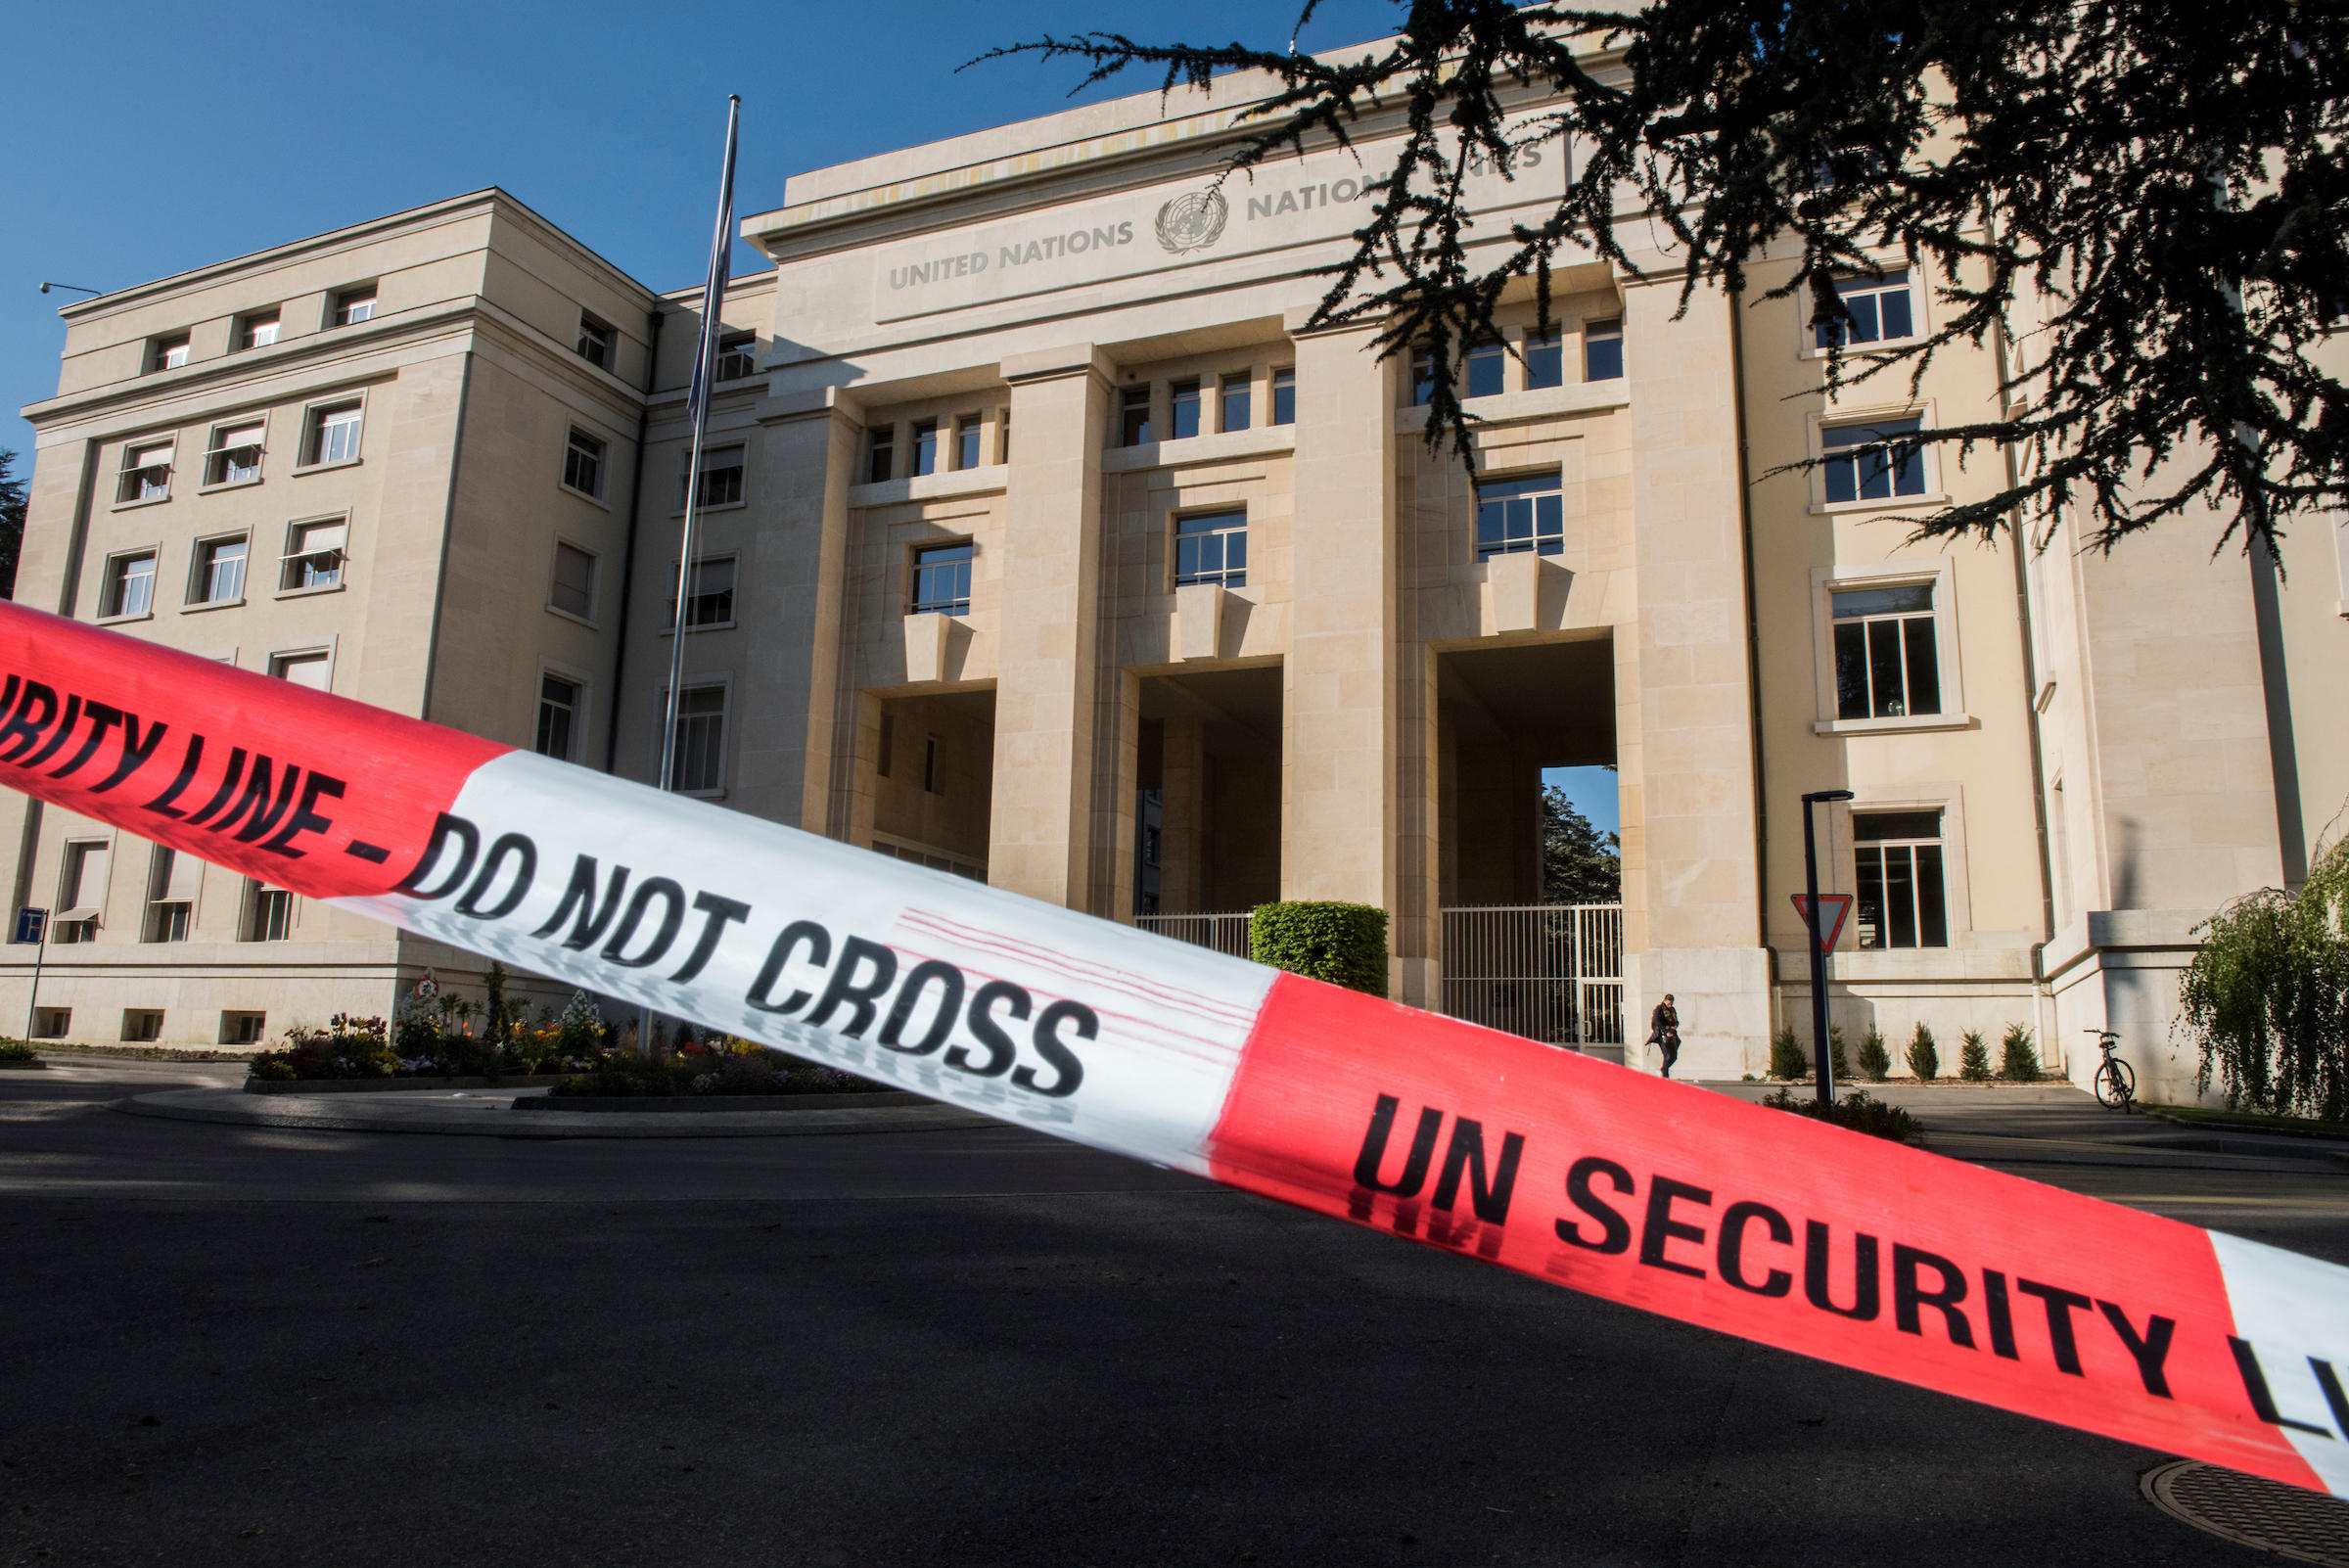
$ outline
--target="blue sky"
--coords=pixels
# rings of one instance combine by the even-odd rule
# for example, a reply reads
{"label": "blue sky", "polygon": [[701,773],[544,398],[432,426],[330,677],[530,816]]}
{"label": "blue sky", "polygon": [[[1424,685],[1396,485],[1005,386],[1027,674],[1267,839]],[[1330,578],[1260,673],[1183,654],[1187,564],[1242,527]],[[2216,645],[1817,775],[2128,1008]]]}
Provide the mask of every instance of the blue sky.
{"label": "blue sky", "polygon": [[[954,71],[988,47],[1089,27],[1144,37],[1285,47],[1294,11],[1284,0],[1195,0],[1178,7],[1115,0],[1004,0],[987,5],[922,3],[610,4],[293,4],[255,0],[247,4],[30,4],[11,14],[9,89],[0,98],[0,445],[30,459],[31,432],[15,409],[54,393],[64,332],[54,307],[78,296],[35,292],[43,279],[115,289],[496,183],[644,282],[659,289],[690,285],[703,273],[728,91],[745,97],[738,206],[746,212],[780,205],[786,174],[1056,111],[1083,73],[1076,63],[1004,62]],[[1391,32],[1403,13],[1391,0],[1330,0],[1301,42],[1323,49]],[[1154,87],[1136,78],[1086,98]]]}
{"label": "blue sky", "polygon": [[1620,814],[1617,789],[1619,776],[1614,770],[1599,766],[1544,769],[1543,783],[1563,789],[1571,803],[1603,833],[1620,831]]}

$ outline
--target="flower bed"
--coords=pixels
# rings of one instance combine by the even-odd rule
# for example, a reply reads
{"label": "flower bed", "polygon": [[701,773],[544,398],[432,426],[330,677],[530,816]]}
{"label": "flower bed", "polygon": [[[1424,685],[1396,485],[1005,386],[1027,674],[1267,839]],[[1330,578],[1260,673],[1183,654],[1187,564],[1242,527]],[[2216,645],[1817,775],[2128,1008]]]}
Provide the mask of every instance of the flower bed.
{"label": "flower bed", "polygon": [[510,1006],[503,997],[503,966],[492,965],[489,1002],[484,1006],[423,987],[402,1001],[393,1019],[337,1014],[324,1030],[290,1030],[284,1047],[253,1056],[249,1076],[254,1083],[277,1084],[378,1080],[482,1080],[594,1070],[605,1053],[605,1026],[593,1002],[577,992],[559,1017],[542,1008],[535,1023],[524,1018],[519,1004]]}
{"label": "flower bed", "polygon": [[628,1051],[605,1051],[588,1071],[561,1080],[548,1090],[551,1098],[618,1098],[868,1094],[889,1091],[892,1087],[745,1041],[730,1038],[708,1044],[688,1044],[669,1056],[640,1056]]}

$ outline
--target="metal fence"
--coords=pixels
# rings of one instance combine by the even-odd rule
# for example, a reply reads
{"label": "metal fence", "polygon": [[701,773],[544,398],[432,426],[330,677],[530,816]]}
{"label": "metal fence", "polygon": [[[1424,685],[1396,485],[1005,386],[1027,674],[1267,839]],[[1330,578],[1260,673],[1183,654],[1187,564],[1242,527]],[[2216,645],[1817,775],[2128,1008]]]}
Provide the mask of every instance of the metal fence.
{"label": "metal fence", "polygon": [[1622,968],[1623,919],[1621,904],[1448,907],[1443,910],[1444,1011],[1449,1015],[1557,1046],[1625,1043]]}
{"label": "metal fence", "polygon": [[1133,922],[1137,928],[1204,946],[1224,954],[1244,958],[1249,957],[1250,911],[1138,915]]}

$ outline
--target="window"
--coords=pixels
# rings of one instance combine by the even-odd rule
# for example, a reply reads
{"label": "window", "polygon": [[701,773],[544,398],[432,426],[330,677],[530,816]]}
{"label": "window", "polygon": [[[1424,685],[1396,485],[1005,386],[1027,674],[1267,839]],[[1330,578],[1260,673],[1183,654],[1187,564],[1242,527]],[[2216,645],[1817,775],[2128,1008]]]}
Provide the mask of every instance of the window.
{"label": "window", "polygon": [[1124,388],[1121,397],[1119,435],[1119,445],[1133,446],[1149,443],[1152,438],[1150,412],[1151,388],[1145,386]]}
{"label": "window", "polygon": [[174,439],[128,444],[124,450],[117,493],[119,503],[168,499],[175,449]]}
{"label": "window", "polygon": [[910,606],[911,614],[964,615],[969,613],[974,550],[972,542],[967,540],[954,543],[917,547],[913,554]]}
{"label": "window", "polygon": [[250,547],[246,536],[200,542],[197,547],[190,602],[200,604],[224,604],[237,602],[243,599]]}
{"label": "window", "polygon": [[1925,488],[1921,449],[1889,444],[1919,430],[1919,421],[1912,417],[1824,428],[1821,433],[1823,496],[1828,504],[1886,499],[1899,495],[1922,495]]}
{"label": "window", "polygon": [[553,608],[585,621],[593,621],[596,556],[563,540],[556,543],[549,601]]}
{"label": "window", "polygon": [[281,561],[281,591],[334,587],[344,582],[347,527],[346,519],[337,518],[294,524],[289,530],[287,550]]}
{"label": "window", "polygon": [[1547,337],[1539,337],[1529,333],[1523,343],[1522,347],[1528,391],[1560,387],[1563,380],[1563,332],[1554,328]]}
{"label": "window", "polygon": [[982,422],[979,414],[957,416],[954,429],[954,466],[959,471],[975,469],[982,466]]}
{"label": "window", "polygon": [[879,717],[876,767],[877,777],[890,778],[894,747],[894,715],[885,711]]}
{"label": "window", "polygon": [[94,942],[99,916],[105,903],[111,872],[111,844],[103,840],[66,843],[64,850],[58,912],[51,939],[62,944]]}
{"label": "window", "polygon": [[892,479],[894,447],[894,427],[882,427],[871,432],[867,483],[883,483]]}
{"label": "window", "polygon": [[159,846],[152,853],[144,941],[152,943],[178,943],[188,941],[193,905],[199,894],[204,863],[201,859]]}
{"label": "window", "polygon": [[1171,438],[1180,439],[1194,438],[1200,433],[1201,395],[1200,381],[1196,378],[1174,381],[1171,386],[1171,409],[1170,432]]}
{"label": "window", "polygon": [[1246,515],[1244,510],[1227,510],[1176,519],[1176,585],[1209,584],[1234,588],[1246,585]]}
{"label": "window", "polygon": [[377,289],[371,284],[343,291],[334,298],[330,323],[335,326],[348,326],[369,320],[375,315],[377,304]]}
{"label": "window", "polygon": [[285,680],[296,685],[323,692],[329,690],[330,676],[330,658],[325,651],[314,651],[302,653],[274,656],[269,660],[268,672],[271,677]]}
{"label": "window", "polygon": [[[744,445],[734,444],[711,448],[702,453],[700,488],[694,502],[699,509],[738,505],[743,502],[746,461]],[[684,480],[680,471],[678,509],[684,508]],[[681,456],[680,463],[691,460],[689,452]]]}
{"label": "window", "polygon": [[1624,342],[1622,321],[1618,318],[1586,322],[1584,330],[1585,378],[1589,383],[1624,377]]}
{"label": "window", "polygon": [[1227,432],[1248,429],[1251,421],[1252,382],[1246,371],[1224,375],[1221,379],[1220,391],[1220,430]]}
{"label": "window", "polygon": [[163,1011],[153,1009],[124,1009],[122,1016],[120,1037],[123,1041],[137,1043],[153,1042],[159,1039],[163,1020]]}
{"label": "window", "polygon": [[614,365],[614,333],[612,328],[583,312],[579,320],[576,352],[588,362],[601,368],[612,369]]}
{"label": "window", "polygon": [[1839,719],[1859,719],[1940,714],[1942,710],[1932,583],[1829,590]]}
{"label": "window", "polygon": [[248,878],[245,915],[240,940],[250,942],[276,942],[290,940],[293,926],[293,895],[287,890],[272,887]]}
{"label": "window", "polygon": [[65,1038],[70,1030],[72,1012],[70,1008],[42,1007],[35,1011],[33,1030],[35,1038],[55,1039]]}
{"label": "window", "polygon": [[260,478],[264,423],[253,423],[214,428],[207,455],[204,483],[210,485],[255,483]]}
{"label": "window", "polygon": [[1889,272],[1882,278],[1837,279],[1833,287],[1853,318],[1849,323],[1839,320],[1819,321],[1814,326],[1815,346],[1823,350],[1841,344],[1864,344],[1899,340],[1914,337],[1913,310],[1909,272],[1906,268]]}
{"label": "window", "polygon": [[926,740],[923,774],[923,788],[926,793],[944,794],[943,745],[941,737],[931,733]]}
{"label": "window", "polygon": [[577,683],[545,673],[541,678],[534,748],[537,754],[563,761],[572,761],[574,731],[580,705],[581,688]]}
{"label": "window", "polygon": [[1011,411],[1007,406],[998,410],[997,425],[997,463],[1008,464],[1011,456]]}
{"label": "window", "polygon": [[1275,368],[1271,374],[1271,424],[1275,426],[1295,424],[1296,374],[1294,368]]}
{"label": "window", "polygon": [[684,687],[679,703],[677,739],[669,788],[681,794],[714,794],[722,789],[723,733],[726,711],[726,689],[722,684]]}
{"label": "window", "polygon": [[359,456],[362,429],[363,406],[356,400],[316,408],[310,411],[308,436],[303,460],[306,466],[355,461]]}
{"label": "window", "polygon": [[593,498],[601,495],[606,443],[574,428],[569,435],[563,472],[563,484]]}
{"label": "window", "polygon": [[240,318],[237,324],[236,340],[239,350],[247,350],[275,344],[279,338],[281,327],[281,312],[273,309],[267,312],[251,314]]}
{"label": "window", "polygon": [[[686,622],[688,629],[730,624],[734,618],[736,561],[733,556],[700,560],[693,565]],[[668,624],[672,629],[676,623],[676,602],[673,596],[668,601]]]}
{"label": "window", "polygon": [[718,341],[714,379],[721,381],[740,379],[756,374],[756,336],[753,332],[723,334]]}
{"label": "window", "polygon": [[155,337],[149,343],[147,368],[150,374],[179,368],[189,363],[191,348],[191,337],[186,333]]}
{"label": "window", "polygon": [[266,1014],[262,1012],[222,1010],[219,1036],[220,1043],[227,1045],[258,1044],[263,1040],[266,1030]]}
{"label": "window", "polygon": [[939,455],[939,422],[935,419],[915,422],[912,428],[912,464],[910,472],[911,477],[927,476],[937,472]]}
{"label": "window", "polygon": [[1530,477],[1486,483],[1477,486],[1477,560],[1481,563],[1500,554],[1531,552],[1545,555],[1560,554],[1563,540],[1561,481],[1556,472]]}
{"label": "window", "polygon": [[1432,396],[1434,378],[1434,357],[1431,349],[1417,348],[1412,351],[1410,363],[1410,406],[1427,406]]}
{"label": "window", "polygon": [[1856,920],[1861,948],[1942,947],[1949,945],[1942,862],[1942,812],[1931,810],[1857,813],[1853,817],[1857,878]]}
{"label": "window", "polygon": [[1466,358],[1466,396],[1479,397],[1497,395],[1503,391],[1506,349],[1500,343],[1485,343],[1470,348]]}
{"label": "window", "polygon": [[143,551],[115,557],[109,562],[101,595],[100,619],[143,616],[151,613],[157,563],[155,551]]}

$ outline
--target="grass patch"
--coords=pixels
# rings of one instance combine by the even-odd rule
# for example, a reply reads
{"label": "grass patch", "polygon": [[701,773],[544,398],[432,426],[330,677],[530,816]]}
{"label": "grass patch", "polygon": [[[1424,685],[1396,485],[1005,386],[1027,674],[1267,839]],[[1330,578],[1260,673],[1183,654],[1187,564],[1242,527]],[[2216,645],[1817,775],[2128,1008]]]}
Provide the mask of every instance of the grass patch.
{"label": "grass patch", "polygon": [[215,1063],[250,1063],[259,1052],[258,1046],[249,1050],[194,1048],[183,1049],[146,1045],[113,1045],[42,1040],[35,1043],[33,1048],[41,1055],[80,1055],[141,1061]]}
{"label": "grass patch", "polygon": [[2329,1122],[2316,1119],[2201,1107],[2151,1104],[2140,1101],[2141,1109],[2184,1123],[2308,1135],[2349,1138],[2349,1122]]}

